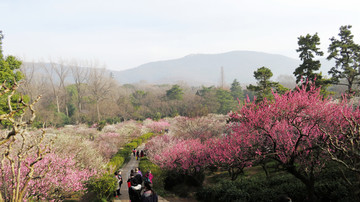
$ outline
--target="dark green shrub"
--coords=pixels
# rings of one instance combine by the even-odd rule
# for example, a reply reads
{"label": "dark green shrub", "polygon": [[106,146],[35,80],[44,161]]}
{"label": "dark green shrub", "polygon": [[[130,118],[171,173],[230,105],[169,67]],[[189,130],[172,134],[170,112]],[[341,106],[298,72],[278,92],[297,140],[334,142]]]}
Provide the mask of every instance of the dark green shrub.
{"label": "dark green shrub", "polygon": [[306,188],[301,182],[290,175],[279,175],[269,179],[263,177],[259,177],[243,178],[237,181],[223,180],[213,186],[207,187],[209,186],[204,187],[196,194],[199,200],[204,201],[237,201],[262,202],[275,201],[282,195],[286,195],[290,197],[295,201],[303,201],[306,195]]}
{"label": "dark green shrub", "polygon": [[121,164],[122,166],[125,160],[125,158],[121,155],[120,154],[116,154],[115,156],[111,158],[110,162],[108,163],[108,167],[112,168],[110,167],[112,167],[116,169],[120,168]]}
{"label": "dark green shrub", "polygon": [[205,175],[202,173],[197,173],[193,175],[185,175],[181,176],[184,178],[184,183],[189,186],[201,186],[205,178]]}
{"label": "dark green shrub", "polygon": [[[357,177],[352,172],[342,168],[339,164],[335,164],[334,162],[330,162],[320,175],[319,178],[315,184],[315,192],[320,200],[325,201],[360,201],[359,196],[356,195],[356,192],[359,192],[359,182]],[[348,180],[352,185],[352,186],[347,182]],[[346,177],[347,181],[344,180]]]}
{"label": "dark green shrub", "polygon": [[40,121],[35,121],[32,123],[32,127],[33,127],[38,129],[43,128],[44,124],[43,126],[44,123]]}
{"label": "dark green shrub", "polygon": [[110,200],[108,199],[112,198],[114,192],[116,188],[116,180],[113,176],[113,175],[108,174],[110,175],[104,175],[98,178],[92,178],[84,184],[87,189],[87,192],[95,195],[95,196],[98,201],[104,200]]}
{"label": "dark green shrub", "polygon": [[97,126],[97,130],[99,131],[103,131],[102,130],[105,126],[106,125],[106,121],[104,120],[103,120],[99,122]]}
{"label": "dark green shrub", "polygon": [[166,190],[170,190],[175,186],[179,184],[180,184],[184,183],[185,179],[183,174],[176,171],[167,171],[166,174],[166,176],[164,180],[164,189]]}
{"label": "dark green shrub", "polygon": [[110,118],[106,118],[106,123],[110,124],[114,124],[122,122],[124,120],[120,117],[114,117]]}
{"label": "dark green shrub", "polygon": [[166,171],[162,170],[161,168],[154,164],[145,157],[142,157],[140,161],[139,166],[143,173],[145,173],[149,170],[151,170],[151,172],[153,175],[153,183],[154,189],[159,195],[163,195],[165,193],[164,188],[164,180],[166,176]]}
{"label": "dark green shrub", "polygon": [[147,140],[156,135],[157,134],[151,133],[147,133],[145,134],[140,137],[143,141]]}
{"label": "dark green shrub", "polygon": [[124,148],[124,149],[128,149],[132,150],[132,149],[137,147],[138,145],[138,143],[136,142],[129,142],[131,143],[127,143]]}
{"label": "dark green shrub", "polygon": [[143,141],[141,138],[137,138],[131,141],[137,143],[137,145],[141,145]]}
{"label": "dark green shrub", "polygon": [[[277,201],[280,196],[289,196],[294,201],[307,201],[307,191],[305,185],[299,180],[290,174],[283,172],[279,172],[274,177],[269,178],[259,175],[260,176],[243,177],[238,180],[233,182],[225,178],[211,186],[205,186],[197,192],[196,196],[201,201],[241,201],[258,202]],[[320,176],[318,176],[315,185],[315,193],[318,201],[359,201],[359,196],[357,196],[358,191],[356,177],[352,173],[347,171],[343,174],[337,166],[324,169]],[[354,184],[351,186],[344,181],[344,176]]]}

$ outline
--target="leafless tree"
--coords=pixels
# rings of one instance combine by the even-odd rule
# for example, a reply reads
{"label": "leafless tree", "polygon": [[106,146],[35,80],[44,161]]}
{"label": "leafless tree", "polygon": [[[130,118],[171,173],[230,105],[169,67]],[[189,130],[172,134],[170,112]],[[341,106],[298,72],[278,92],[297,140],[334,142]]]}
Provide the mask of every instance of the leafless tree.
{"label": "leafless tree", "polygon": [[30,99],[30,102],[32,102],[36,99],[37,95],[43,95],[46,90],[46,81],[44,76],[42,73],[41,75],[39,71],[36,71],[36,69],[39,65],[40,64],[34,62],[31,62],[27,63],[23,63],[20,69],[24,76],[19,87],[19,92],[20,92],[25,95],[28,95]]}
{"label": "leafless tree", "polygon": [[106,99],[110,92],[114,82],[110,75],[106,75],[107,73],[105,68],[96,68],[97,64],[94,64],[90,71],[88,82],[88,89],[92,99],[95,103],[96,104],[96,108],[97,120],[100,121],[101,119],[100,106],[100,102],[105,99]]}
{"label": "leafless tree", "polygon": [[[27,138],[27,127],[35,120],[35,115],[34,104],[38,102],[40,96],[31,103],[29,104],[24,102],[22,98],[17,101],[16,108],[13,108],[11,99],[18,87],[16,81],[12,87],[6,87],[5,82],[0,88],[0,96],[7,96],[8,111],[0,116],[0,120],[3,124],[5,122],[10,125],[11,129],[0,136],[0,140],[1,162],[0,160],[2,186],[0,190],[0,201],[6,201],[19,202],[23,201],[29,182],[33,179],[43,177],[39,175],[35,175],[35,165],[42,160],[44,155],[49,151],[49,147],[41,145],[44,139],[45,131],[35,140]],[[35,154],[30,162],[25,162],[29,155],[34,153],[31,151],[36,151]],[[31,115],[29,119],[25,120],[24,115],[28,110]],[[10,172],[6,172],[6,165],[10,167]],[[27,171],[21,170],[23,166],[27,166]]]}
{"label": "leafless tree", "polygon": [[84,66],[75,60],[73,60],[70,65],[73,79],[74,79],[75,85],[77,92],[77,106],[79,111],[81,111],[83,108],[82,104],[83,100],[83,98],[85,95],[85,90],[84,86],[87,82],[89,74],[89,68],[85,67],[88,65],[86,64],[84,64]]}

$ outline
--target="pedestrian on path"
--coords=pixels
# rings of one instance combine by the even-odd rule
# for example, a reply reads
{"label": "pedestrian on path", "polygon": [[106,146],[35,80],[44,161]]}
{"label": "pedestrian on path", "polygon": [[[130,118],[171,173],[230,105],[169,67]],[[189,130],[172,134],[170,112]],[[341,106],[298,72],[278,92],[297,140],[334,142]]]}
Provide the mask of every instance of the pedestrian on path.
{"label": "pedestrian on path", "polygon": [[[122,177],[124,181],[124,182],[129,181],[129,185],[127,187],[127,183],[126,185],[121,187],[121,195],[117,198],[114,200],[117,202],[123,201],[127,201],[128,202],[130,197],[130,200],[133,199],[131,202],[141,201],[141,195],[145,188],[144,187],[144,182],[142,185],[141,194],[137,195],[135,191],[134,192],[132,187],[131,189],[130,174],[131,170],[134,169],[137,167],[139,167],[139,161],[136,160],[136,158],[131,158],[129,162],[128,162],[121,168],[122,170]],[[143,150],[144,146],[144,143],[137,148],[136,149],[140,151]],[[168,201],[162,198],[158,194],[158,200],[161,201],[168,202]],[[134,170],[132,170],[133,174],[132,177],[133,177],[135,173]],[[146,154],[146,150],[144,150],[144,157]],[[143,171],[145,171],[143,174],[147,171],[145,170]],[[136,151],[135,154],[136,156]]]}
{"label": "pedestrian on path", "polygon": [[136,149],[134,147],[132,151],[133,153],[134,158],[135,157],[136,151]]}
{"label": "pedestrian on path", "polygon": [[145,187],[144,192],[141,197],[141,202],[158,202],[158,197],[154,190],[153,192],[152,185],[153,184],[145,183]]}
{"label": "pedestrian on path", "polygon": [[136,169],[135,167],[135,172],[139,173],[141,176],[142,178],[143,175],[139,167],[137,167]]}
{"label": "pedestrian on path", "polygon": [[123,183],[122,172],[122,170],[119,170],[118,173],[119,187],[119,195],[121,195],[120,191],[122,183]]}
{"label": "pedestrian on path", "polygon": [[116,180],[116,190],[114,194],[116,198],[120,196],[121,195],[120,192],[120,181],[118,175],[119,175],[117,170],[114,174],[114,176]]}
{"label": "pedestrian on path", "polygon": [[137,149],[136,156],[136,160],[140,159],[139,158],[139,151]]}
{"label": "pedestrian on path", "polygon": [[141,187],[142,189],[141,182],[140,184],[138,180],[134,174],[135,173],[132,173],[128,181],[129,181],[131,186],[130,186],[128,191],[129,193],[129,197],[131,202],[140,202],[141,200]]}
{"label": "pedestrian on path", "polygon": [[144,182],[147,183],[148,183],[152,184],[153,174],[152,176],[151,170],[148,170],[145,175],[144,178]]}
{"label": "pedestrian on path", "polygon": [[137,184],[142,184],[143,180],[142,178],[142,174],[140,170],[138,169],[140,168],[135,168],[135,170],[134,177]]}

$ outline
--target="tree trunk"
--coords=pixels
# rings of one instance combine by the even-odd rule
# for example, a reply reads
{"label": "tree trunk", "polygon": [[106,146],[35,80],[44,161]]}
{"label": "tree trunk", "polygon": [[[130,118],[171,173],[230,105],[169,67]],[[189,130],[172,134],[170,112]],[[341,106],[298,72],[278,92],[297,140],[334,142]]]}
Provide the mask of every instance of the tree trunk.
{"label": "tree trunk", "polygon": [[311,172],[310,177],[306,176],[303,175],[296,170],[295,166],[289,166],[291,167],[287,167],[286,169],[289,173],[293,175],[297,178],[303,182],[306,187],[308,193],[308,197],[306,201],[311,202],[312,202],[316,201],[315,190],[315,185],[314,187],[315,181],[312,173]]}
{"label": "tree trunk", "polygon": [[97,114],[98,122],[100,122],[100,117],[101,119],[100,114],[99,103],[97,102],[96,101]]}
{"label": "tree trunk", "polygon": [[59,113],[60,113],[60,109],[59,98],[57,95],[56,97],[57,111]]}
{"label": "tree trunk", "polygon": [[80,101],[78,103],[78,109],[80,113],[82,110],[82,105]]}
{"label": "tree trunk", "polygon": [[262,167],[265,173],[267,178],[269,178],[269,172],[267,168],[266,163],[265,162],[261,164]]}

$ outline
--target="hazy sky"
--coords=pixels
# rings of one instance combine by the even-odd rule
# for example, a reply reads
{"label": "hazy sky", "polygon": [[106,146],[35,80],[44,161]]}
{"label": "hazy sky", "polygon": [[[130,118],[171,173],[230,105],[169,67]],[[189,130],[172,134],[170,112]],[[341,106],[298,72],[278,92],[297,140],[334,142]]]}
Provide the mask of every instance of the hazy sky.
{"label": "hazy sky", "polygon": [[14,55],[22,58],[27,61],[46,61],[50,58],[55,61],[59,59],[95,60],[105,64],[107,69],[121,70],[135,67],[148,62],[179,58],[189,54],[204,53],[220,53],[238,50],[248,50],[275,53],[297,58],[297,36],[318,33],[321,39],[322,49],[326,53],[329,42],[329,38],[338,34],[340,25],[353,25],[352,32],[355,36],[355,41],[360,44],[360,0],[202,0],[29,0],[0,0],[0,28],[5,36],[3,43],[3,48],[6,55]]}

